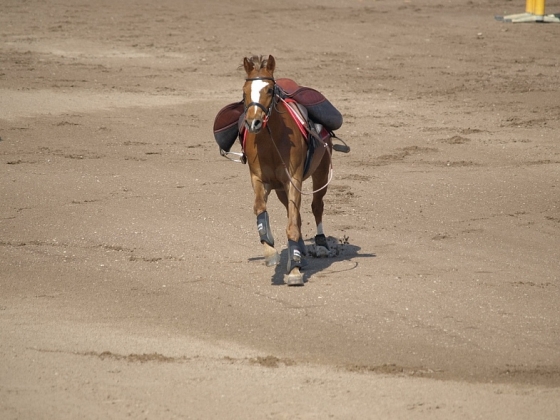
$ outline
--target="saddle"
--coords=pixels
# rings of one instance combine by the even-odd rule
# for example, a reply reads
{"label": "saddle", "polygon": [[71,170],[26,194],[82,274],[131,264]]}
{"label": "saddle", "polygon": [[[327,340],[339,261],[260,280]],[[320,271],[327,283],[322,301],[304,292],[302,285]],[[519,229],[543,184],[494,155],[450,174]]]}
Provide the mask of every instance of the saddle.
{"label": "saddle", "polygon": [[[301,86],[291,79],[283,78],[275,80],[279,90],[279,95],[292,110],[291,115],[295,119],[306,138],[317,136],[324,140],[333,131],[338,129],[342,126],[343,120],[341,113],[328,101],[324,95],[312,88]],[[227,105],[219,111],[215,118],[213,129],[215,139],[221,151],[229,152],[238,137],[242,142],[244,131],[244,105],[241,101]]]}
{"label": "saddle", "polygon": [[341,113],[331,104],[323,94],[312,88],[301,86],[291,79],[283,78],[276,80],[276,84],[280,87],[282,97],[282,91],[286,97],[292,99],[299,104],[304,106],[308,113],[309,117],[312,121],[320,124],[330,131],[334,131],[338,129],[342,126],[343,120]]}

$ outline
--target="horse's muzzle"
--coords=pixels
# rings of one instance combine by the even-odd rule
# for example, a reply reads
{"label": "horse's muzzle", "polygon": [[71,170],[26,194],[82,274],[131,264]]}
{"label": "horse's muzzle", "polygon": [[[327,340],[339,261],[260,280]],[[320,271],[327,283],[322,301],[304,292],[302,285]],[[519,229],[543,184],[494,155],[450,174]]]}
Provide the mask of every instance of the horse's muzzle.
{"label": "horse's muzzle", "polygon": [[256,134],[260,132],[263,127],[263,120],[258,118],[253,118],[255,119],[245,119],[245,126],[248,131],[253,134]]}

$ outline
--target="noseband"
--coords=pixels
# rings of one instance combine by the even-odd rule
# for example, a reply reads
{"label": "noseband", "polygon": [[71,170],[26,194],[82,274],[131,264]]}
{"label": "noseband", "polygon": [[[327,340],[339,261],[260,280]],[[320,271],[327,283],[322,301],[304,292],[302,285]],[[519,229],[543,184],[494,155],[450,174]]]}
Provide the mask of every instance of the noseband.
{"label": "noseband", "polygon": [[254,78],[249,78],[245,79],[246,82],[250,82],[260,80],[269,80],[273,82],[273,99],[269,105],[268,109],[259,102],[251,102],[245,106],[245,113],[251,106],[255,106],[259,108],[266,114],[265,121],[267,121],[271,114],[274,102],[274,97],[277,91],[277,86],[273,77],[256,77]]}

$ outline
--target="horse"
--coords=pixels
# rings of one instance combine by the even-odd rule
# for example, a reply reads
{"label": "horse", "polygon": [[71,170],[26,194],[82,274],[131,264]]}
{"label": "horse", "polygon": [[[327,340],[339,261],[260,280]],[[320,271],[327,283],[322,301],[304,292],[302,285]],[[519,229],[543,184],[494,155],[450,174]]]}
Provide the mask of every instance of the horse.
{"label": "horse", "polygon": [[245,131],[243,142],[243,149],[248,166],[255,197],[253,209],[257,219],[257,229],[264,248],[264,257],[266,266],[274,266],[280,263],[280,257],[274,246],[274,241],[267,211],[267,202],[270,192],[274,190],[280,202],[285,206],[287,213],[287,221],[286,234],[288,242],[288,257],[286,283],[290,286],[304,286],[304,277],[301,271],[305,263],[303,257],[307,254],[301,231],[302,222],[300,213],[303,181],[310,177],[312,178],[313,197],[311,206],[316,225],[315,243],[318,254],[327,255],[329,248],[323,228],[324,198],[331,175],[331,167],[332,141],[329,135],[325,139],[315,136],[318,143],[314,148],[311,161],[306,164],[309,146],[307,139],[302,133],[288,110],[288,105],[282,98],[274,77],[275,59],[270,54],[267,59],[262,56],[245,57],[242,63],[247,76],[243,88],[244,117],[242,121]]}

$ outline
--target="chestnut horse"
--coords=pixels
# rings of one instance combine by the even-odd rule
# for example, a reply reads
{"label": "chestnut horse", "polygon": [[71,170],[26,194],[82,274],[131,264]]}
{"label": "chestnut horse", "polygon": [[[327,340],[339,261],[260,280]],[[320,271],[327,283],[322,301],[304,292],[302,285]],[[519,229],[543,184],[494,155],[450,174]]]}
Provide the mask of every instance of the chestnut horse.
{"label": "chestnut horse", "polygon": [[291,285],[304,285],[304,279],[301,270],[306,249],[301,233],[301,218],[300,211],[303,180],[311,176],[313,187],[312,211],[316,222],[317,232],[315,239],[316,247],[320,248],[325,255],[328,250],[328,245],[323,230],[322,218],[324,205],[323,200],[330,179],[332,143],[330,137],[325,140],[316,139],[319,144],[315,147],[312,158],[304,174],[304,168],[308,151],[307,141],[288,111],[287,105],[278,94],[279,90],[274,80],[275,60],[271,55],[267,58],[256,56],[245,58],[243,63],[247,76],[243,89],[243,96],[245,111],[244,124],[246,132],[244,140],[244,151],[250,171],[251,180],[255,195],[254,208],[260,240],[264,247],[265,262],[268,267],[278,264],[280,260],[279,253],[275,250],[267,210],[267,198],[273,189],[281,203],[286,207],[288,220],[286,231],[288,242],[288,258],[286,284]]}

